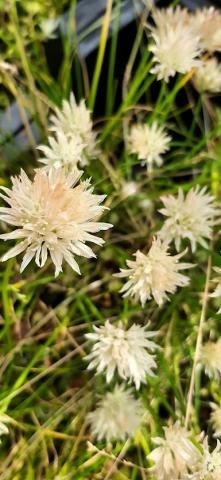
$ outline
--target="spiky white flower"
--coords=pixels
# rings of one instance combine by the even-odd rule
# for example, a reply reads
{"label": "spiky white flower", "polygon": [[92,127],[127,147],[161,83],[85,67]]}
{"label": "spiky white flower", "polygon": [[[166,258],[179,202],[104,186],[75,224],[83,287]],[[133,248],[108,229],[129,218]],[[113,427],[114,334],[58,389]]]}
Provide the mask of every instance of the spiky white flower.
{"label": "spiky white flower", "polygon": [[194,188],[191,188],[185,197],[182,188],[179,187],[178,196],[169,195],[161,197],[161,199],[164,205],[164,208],[160,209],[160,213],[167,217],[159,233],[160,238],[169,243],[174,240],[177,251],[180,249],[182,239],[186,238],[190,240],[192,251],[195,251],[197,242],[199,243],[204,247],[208,247],[205,238],[209,239],[212,235],[212,228],[214,224],[215,216],[219,215],[218,209],[213,206],[213,197],[206,192],[206,187],[201,188],[198,186]]}
{"label": "spiky white flower", "polygon": [[88,163],[88,159],[97,155],[98,151],[96,141],[96,135],[92,128],[93,128],[90,112],[87,108],[85,104],[85,100],[82,99],[78,106],[73,93],[71,93],[69,103],[67,100],[63,100],[62,105],[62,109],[55,107],[55,113],[50,116],[50,121],[51,123],[50,130],[57,132],[63,132],[66,136],[70,138],[79,136],[79,143],[83,143],[81,144],[84,145],[84,164],[82,160],[81,161],[82,167]]}
{"label": "spiky white flower", "polygon": [[153,16],[156,26],[151,28],[153,41],[149,48],[153,55],[153,59],[156,64],[151,70],[151,73],[157,74],[158,80],[164,79],[166,82],[178,72],[179,73],[184,74],[190,71],[195,67],[199,66],[200,62],[199,57],[200,53],[199,40],[198,36],[194,32],[186,19],[186,12],[182,15],[180,15],[181,9],[174,10],[170,9],[155,10]]}
{"label": "spiky white flower", "polygon": [[88,369],[92,369],[96,368],[98,373],[106,372],[106,379],[108,384],[112,379],[116,369],[119,376],[126,380],[133,381],[139,390],[141,382],[146,383],[146,374],[153,376],[153,371],[157,366],[153,352],[160,347],[150,339],[158,334],[152,331],[147,331],[145,326],[133,324],[127,331],[120,321],[118,326],[113,325],[107,320],[104,326],[99,327],[93,326],[95,333],[86,334],[86,337],[94,342],[92,352],[85,358],[90,361]]}
{"label": "spiky white flower", "polygon": [[75,255],[83,256],[87,258],[95,257],[91,248],[84,243],[89,242],[102,245],[104,241],[95,235],[98,231],[108,229],[110,224],[100,222],[96,220],[106,208],[100,205],[106,195],[95,195],[88,179],[76,185],[82,172],[76,171],[66,175],[63,170],[51,169],[48,173],[41,170],[36,171],[33,181],[31,181],[23,170],[19,176],[12,178],[12,189],[1,187],[2,192],[0,195],[9,206],[0,208],[0,220],[17,228],[10,233],[0,235],[2,240],[23,239],[16,246],[11,249],[2,257],[2,262],[25,251],[26,251],[21,266],[22,272],[33,258],[38,266],[42,267],[45,263],[49,254],[55,266],[55,275],[62,271],[62,261],[65,260],[76,272],[80,273],[79,267],[75,259]]}
{"label": "spiky white flower", "polygon": [[194,84],[199,92],[204,92],[217,93],[221,92],[221,66],[215,57],[214,57],[205,61],[197,68],[193,77]]}
{"label": "spiky white flower", "polygon": [[183,25],[189,25],[191,18],[191,16],[188,10],[179,5],[175,7],[176,8],[169,6],[171,7],[163,8],[155,8],[153,14],[154,22],[156,26],[160,28],[162,25],[167,24],[171,26],[171,28],[173,28],[178,24],[176,23],[182,22]]}
{"label": "spiky white flower", "polygon": [[64,167],[67,172],[70,170],[76,169],[78,166],[84,164],[84,156],[83,151],[85,146],[80,139],[79,135],[69,137],[62,132],[57,131],[56,134],[56,138],[50,137],[48,138],[49,146],[43,145],[39,145],[37,148],[43,152],[44,157],[38,160],[45,165],[44,169],[56,168],[60,168]]}
{"label": "spiky white flower", "polygon": [[191,25],[196,34],[199,38],[199,42],[202,49],[211,52],[217,51],[221,51],[221,14],[219,10],[213,7],[205,8],[197,10],[192,17],[191,21]]}
{"label": "spiky white flower", "polygon": [[[210,294],[210,297],[217,298],[221,298],[221,268],[219,267],[214,267],[213,269],[218,275],[218,277],[214,278],[213,281],[217,283],[217,285],[213,293]],[[220,307],[217,312],[219,315],[221,312],[221,307]]]}
{"label": "spiky white flower", "polygon": [[112,392],[107,392],[99,401],[95,410],[87,415],[87,419],[91,426],[92,435],[96,437],[98,441],[105,439],[107,442],[111,440],[124,440],[128,437],[133,437],[136,432],[140,427],[142,423],[145,411],[144,407],[140,399],[135,399],[130,388],[126,390],[123,385],[117,385]]}
{"label": "spiky white flower", "polygon": [[120,291],[126,296],[130,295],[141,302],[142,306],[153,297],[157,304],[161,306],[166,299],[168,299],[167,293],[175,293],[178,286],[186,286],[189,282],[189,278],[178,271],[192,267],[194,265],[187,263],[179,263],[179,259],[183,256],[185,252],[172,256],[168,253],[168,245],[160,241],[160,239],[154,239],[151,247],[147,255],[144,254],[138,250],[135,254],[136,259],[135,261],[127,260],[127,265],[129,269],[121,269],[121,272],[114,275],[120,277],[129,277],[129,279]]}
{"label": "spiky white flower", "polygon": [[221,337],[215,342],[210,341],[204,344],[201,349],[201,364],[204,366],[206,374],[210,377],[219,380],[221,376]]}
{"label": "spiky white flower", "polygon": [[142,159],[142,165],[146,165],[151,170],[154,164],[161,166],[163,161],[162,156],[165,152],[169,150],[169,144],[172,139],[166,132],[163,126],[159,126],[157,122],[153,122],[152,125],[142,124],[133,125],[131,129],[130,133],[128,137],[128,149],[132,154],[136,154],[141,161]]}
{"label": "spiky white flower", "polygon": [[192,467],[192,474],[188,476],[188,479],[193,480],[221,480],[221,444],[218,440],[216,446],[214,450],[210,453],[208,442],[208,438],[206,437],[203,443],[203,452],[198,462],[195,467]]}
{"label": "spiky white flower", "polygon": [[179,422],[177,422],[173,425],[168,427],[164,427],[164,432],[165,438],[159,437],[154,438],[153,441],[157,446],[148,456],[147,458],[155,462],[155,464],[150,470],[156,475],[158,480],[176,480],[189,471],[189,469],[196,465],[200,457],[200,452],[196,446],[192,442],[190,438],[192,433],[188,431],[185,428],[180,426]]}
{"label": "spiky white flower", "polygon": [[211,402],[210,405],[212,409],[212,411],[210,417],[210,422],[211,422],[214,433],[214,437],[221,437],[221,406]]}

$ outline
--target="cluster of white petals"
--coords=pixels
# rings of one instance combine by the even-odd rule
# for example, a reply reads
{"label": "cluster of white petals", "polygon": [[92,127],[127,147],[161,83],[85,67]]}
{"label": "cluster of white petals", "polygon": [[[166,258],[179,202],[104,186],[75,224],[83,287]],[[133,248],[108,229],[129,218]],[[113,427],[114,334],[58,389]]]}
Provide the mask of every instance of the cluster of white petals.
{"label": "cluster of white petals", "polygon": [[185,74],[200,64],[199,56],[201,52],[199,44],[199,39],[188,20],[188,15],[186,10],[182,12],[181,8],[175,9],[170,8],[166,9],[154,10],[153,17],[155,23],[155,27],[151,27],[151,34],[153,41],[149,48],[153,55],[153,60],[156,65],[151,69],[151,73],[157,74],[158,80],[164,79],[166,82],[177,73]]}
{"label": "cluster of white petals", "polygon": [[81,167],[87,164],[89,158],[96,156],[98,152],[96,142],[96,135],[94,131],[90,113],[85,104],[85,100],[81,100],[79,105],[77,104],[73,93],[71,93],[69,103],[67,100],[63,100],[62,105],[62,109],[55,107],[55,113],[51,115],[50,120],[51,123],[50,130],[58,133],[62,133],[69,139],[76,139],[72,142],[77,142],[81,145],[84,146],[81,161]]}
{"label": "cluster of white petals", "polygon": [[204,344],[201,349],[201,363],[204,367],[206,373],[209,377],[214,378],[218,380],[221,378],[221,338],[220,338],[215,342],[210,341]]}
{"label": "cluster of white petals", "polygon": [[[221,298],[221,268],[219,267],[213,267],[213,269],[218,275],[218,277],[216,277],[212,280],[216,283],[217,283],[215,290],[210,294],[210,297],[217,298]],[[220,307],[217,312],[219,315],[221,312],[221,307]]]}
{"label": "cluster of white petals", "polygon": [[88,413],[87,420],[90,423],[92,435],[96,437],[98,441],[105,439],[107,442],[111,440],[124,440],[128,437],[133,437],[136,432],[140,427],[142,423],[145,411],[141,400],[134,397],[130,389],[125,390],[124,385],[116,385],[113,392],[108,392],[100,399],[96,408],[93,412]]}
{"label": "cluster of white petals", "polygon": [[61,169],[52,169],[48,172],[37,170],[32,182],[22,170],[21,175],[12,178],[12,189],[1,187],[2,192],[0,195],[9,206],[0,208],[0,220],[16,228],[10,233],[2,234],[0,238],[5,240],[18,239],[23,239],[18,243],[3,256],[2,262],[25,251],[21,267],[22,272],[33,258],[39,267],[43,267],[49,254],[55,266],[55,275],[62,271],[62,264],[63,258],[76,272],[80,273],[79,267],[74,257],[76,255],[88,258],[95,257],[95,255],[90,247],[86,245],[86,241],[101,245],[105,242],[95,235],[98,231],[108,229],[111,225],[97,221],[106,207],[99,205],[104,201],[105,195],[95,195],[88,179],[77,185],[82,172],[77,171],[67,174]]}
{"label": "cluster of white petals", "polygon": [[122,186],[121,194],[123,199],[125,199],[131,196],[137,195],[139,191],[139,187],[137,183],[133,181],[129,181],[131,182],[125,182]]}
{"label": "cluster of white petals", "polygon": [[97,369],[97,373],[101,373],[106,372],[106,379],[108,384],[112,379],[116,369],[119,376],[125,380],[133,381],[139,390],[141,382],[146,383],[146,374],[153,376],[153,371],[157,366],[155,360],[155,356],[153,353],[159,346],[150,339],[157,335],[157,332],[147,331],[145,326],[143,327],[137,324],[133,324],[130,328],[126,330],[120,321],[118,326],[114,326],[107,320],[104,326],[99,327],[93,326],[95,333],[86,334],[86,337],[94,342],[94,345],[91,352],[86,358],[90,363],[87,369]]}
{"label": "cluster of white petals", "polygon": [[157,304],[161,306],[164,301],[168,299],[167,293],[175,293],[178,286],[185,287],[189,282],[189,278],[178,271],[192,267],[192,264],[179,262],[179,259],[183,256],[185,252],[179,254],[174,256],[170,255],[168,251],[168,244],[161,242],[159,238],[154,240],[147,256],[138,250],[135,254],[135,261],[127,260],[127,265],[130,269],[121,269],[120,273],[115,275],[119,277],[129,277],[129,279],[120,291],[125,295],[123,296],[130,296],[141,302],[142,306],[153,297]]}
{"label": "cluster of white petals", "polygon": [[190,189],[185,197],[182,188],[179,188],[178,196],[169,195],[160,197],[165,207],[158,211],[166,217],[167,217],[159,233],[160,238],[169,243],[174,240],[177,251],[180,250],[181,240],[187,238],[191,242],[192,251],[195,251],[197,242],[199,243],[204,247],[208,247],[205,238],[210,239],[212,235],[212,228],[214,224],[215,218],[220,212],[213,204],[214,198],[206,192],[206,187],[201,188],[199,186]]}
{"label": "cluster of white petals", "polygon": [[170,6],[171,7],[163,8],[155,8],[153,12],[153,16],[155,25],[159,28],[163,25],[166,24],[170,25],[172,29],[173,28],[178,24],[176,23],[182,22],[183,25],[189,25],[190,21],[190,14],[186,7],[184,8],[178,5],[175,8]]}
{"label": "cluster of white petals", "polygon": [[84,155],[83,157],[84,145],[78,135],[74,135],[70,137],[66,136],[62,131],[57,131],[54,139],[52,136],[48,138],[49,145],[39,145],[37,148],[43,152],[44,156],[45,157],[39,158],[39,161],[44,164],[46,170],[53,168],[64,168],[67,172],[75,169],[79,166],[83,166],[84,162]]}
{"label": "cluster of white petals", "polygon": [[141,161],[142,159],[142,165],[146,164],[150,171],[155,163],[158,166],[162,165],[163,160],[162,158],[162,154],[169,150],[169,145],[171,138],[166,132],[163,126],[159,126],[157,122],[153,122],[151,125],[145,124],[138,124],[131,127],[130,133],[127,140],[128,144],[128,149],[132,154],[136,154]]}
{"label": "cluster of white petals", "polygon": [[205,60],[198,68],[197,68],[193,77],[195,87],[196,87],[199,92],[204,92],[217,93],[221,92],[221,66],[215,57]]}
{"label": "cluster of white petals", "polygon": [[207,436],[203,443],[203,452],[198,462],[194,468],[192,468],[192,473],[186,477],[190,480],[221,480],[221,444],[218,440],[216,446],[214,450],[210,453]]}
{"label": "cluster of white petals", "polygon": [[204,50],[211,52],[217,51],[221,51],[221,14],[219,10],[213,7],[198,9],[191,17],[190,23],[192,27],[195,32],[196,37],[199,37],[199,41],[200,47]]}
{"label": "cluster of white petals", "polygon": [[177,480],[190,471],[190,469],[197,465],[200,458],[200,452],[190,439],[191,435],[185,428],[180,426],[179,422],[177,422],[173,425],[168,427],[164,427],[164,438],[158,437],[152,439],[157,446],[148,456],[147,458],[156,464],[150,469],[155,475],[156,473],[157,480]]}

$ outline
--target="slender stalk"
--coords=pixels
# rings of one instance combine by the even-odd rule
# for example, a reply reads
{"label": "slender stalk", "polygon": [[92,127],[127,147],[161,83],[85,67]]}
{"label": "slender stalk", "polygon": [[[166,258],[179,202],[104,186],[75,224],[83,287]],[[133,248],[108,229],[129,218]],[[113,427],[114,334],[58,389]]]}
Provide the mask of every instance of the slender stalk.
{"label": "slender stalk", "polygon": [[31,70],[28,57],[27,57],[23,41],[22,40],[22,35],[20,31],[19,22],[17,11],[16,0],[12,0],[11,7],[11,15],[16,43],[18,52],[19,53],[25,75],[27,79],[27,82],[29,89],[33,96],[33,102],[38,113],[43,128],[47,131],[47,121],[46,117],[45,112],[39,99],[39,96]]}
{"label": "slender stalk", "polygon": [[118,41],[119,27],[120,15],[121,5],[121,1],[117,0],[116,5],[116,15],[114,19],[113,18],[112,38],[110,52],[110,59],[108,67],[107,89],[106,102],[106,115],[110,115],[112,112],[115,99],[116,80],[114,77],[116,61],[117,45]]}
{"label": "slender stalk", "polygon": [[97,92],[100,75],[103,63],[104,56],[108,37],[108,32],[111,19],[112,6],[113,0],[107,0],[107,5],[105,14],[103,19],[103,23],[101,32],[100,43],[97,58],[95,69],[93,77],[90,95],[89,100],[89,108],[93,111],[96,99]]}
{"label": "slender stalk", "polygon": [[127,440],[123,446],[123,447],[110,469],[106,476],[105,476],[104,480],[108,480],[113,477],[112,476],[112,475],[116,469],[118,465],[118,464],[122,459],[126,453],[130,445],[130,439],[127,439]]}
{"label": "slender stalk", "polygon": [[204,322],[206,318],[206,313],[208,298],[209,288],[209,284],[211,272],[212,263],[211,258],[211,254],[208,259],[205,287],[204,290],[202,307],[199,326],[197,338],[194,358],[192,371],[191,376],[190,385],[187,398],[187,403],[185,421],[185,427],[187,428],[190,420],[191,410],[194,391],[196,371],[197,366],[200,356],[200,352],[202,343]]}

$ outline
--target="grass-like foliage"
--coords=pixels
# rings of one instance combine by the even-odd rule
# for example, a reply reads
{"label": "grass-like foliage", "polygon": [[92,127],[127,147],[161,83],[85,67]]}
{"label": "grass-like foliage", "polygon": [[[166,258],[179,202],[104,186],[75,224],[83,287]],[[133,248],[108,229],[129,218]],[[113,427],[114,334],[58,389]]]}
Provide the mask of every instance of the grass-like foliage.
{"label": "grass-like foliage", "polygon": [[[0,103],[1,107],[0,218],[1,289],[0,344],[0,480],[221,480],[221,450],[219,440],[221,433],[221,239],[220,235],[221,115],[218,96],[221,91],[221,12],[212,8],[190,12],[177,2],[159,4],[149,1],[134,2],[135,15],[133,23],[121,30],[123,2],[108,0],[102,16],[83,30],[76,29],[75,11],[80,5],[75,1],[10,0],[1,3]],[[99,31],[99,48],[84,59],[80,55],[83,42],[93,41]],[[9,133],[16,120],[7,109],[15,100],[22,123],[22,130]]]}

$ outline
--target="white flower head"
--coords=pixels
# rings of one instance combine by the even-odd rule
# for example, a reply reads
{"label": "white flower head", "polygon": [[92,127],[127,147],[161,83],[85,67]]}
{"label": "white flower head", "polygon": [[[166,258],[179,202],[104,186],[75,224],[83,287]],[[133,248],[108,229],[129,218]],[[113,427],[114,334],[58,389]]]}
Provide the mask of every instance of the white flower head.
{"label": "white flower head", "polygon": [[193,77],[194,84],[198,91],[201,92],[217,93],[221,92],[221,66],[215,57],[214,57],[205,61],[197,68]]}
{"label": "white flower head", "polygon": [[187,12],[186,10],[169,8],[169,9],[156,10],[153,15],[156,26],[151,28],[153,41],[149,48],[153,55],[153,59],[156,64],[152,69],[151,73],[157,74],[158,80],[164,79],[166,82],[177,73],[185,74],[200,64],[200,60],[198,58],[200,54],[199,39],[189,24]]}
{"label": "white flower head", "polygon": [[113,440],[120,440],[124,441],[127,437],[133,437],[138,429],[139,429],[142,423],[145,412],[144,407],[140,399],[135,399],[130,388],[126,390],[123,385],[117,385],[113,391],[105,394],[103,398],[100,399],[95,410],[87,415],[87,419],[91,426],[92,435],[96,437],[98,441],[105,439],[107,442]]}
{"label": "white flower head", "polygon": [[220,380],[221,376],[221,338],[220,338],[215,342],[210,341],[204,344],[201,349],[201,363],[204,367],[205,369],[205,373],[211,378],[215,378],[216,380]]}
{"label": "white flower head", "polygon": [[80,139],[79,135],[69,137],[61,131],[56,132],[56,138],[50,137],[48,138],[49,146],[43,145],[39,145],[37,148],[43,152],[44,157],[38,160],[45,165],[44,169],[56,168],[60,168],[64,167],[67,171],[76,169],[79,165],[82,166],[84,165],[84,156],[83,151],[85,146]]}
{"label": "white flower head", "polygon": [[117,327],[113,325],[107,320],[104,326],[99,327],[93,326],[95,333],[86,334],[86,337],[94,342],[92,352],[85,358],[90,361],[88,369],[92,369],[96,368],[98,373],[106,372],[106,379],[108,384],[112,379],[116,369],[119,376],[125,380],[133,381],[136,386],[139,390],[141,382],[146,383],[146,374],[153,376],[153,370],[157,367],[155,359],[154,351],[160,347],[151,339],[158,334],[152,331],[147,331],[145,326],[134,324],[127,330],[123,327],[121,321]]}
{"label": "white flower head", "polygon": [[8,72],[13,75],[17,75],[18,74],[18,70],[17,66],[9,63],[2,60],[0,62],[0,71],[4,72]]}
{"label": "white flower head", "polygon": [[206,187],[201,188],[198,186],[195,188],[191,188],[185,197],[182,188],[179,187],[178,196],[169,195],[161,197],[164,207],[163,209],[159,210],[161,214],[167,217],[159,233],[160,238],[169,243],[174,240],[177,251],[180,250],[181,242],[185,238],[189,239],[193,251],[195,251],[197,242],[199,243],[204,247],[208,247],[205,238],[209,239],[212,235],[212,229],[215,217],[219,213],[213,204],[213,197],[206,192]]}
{"label": "white flower head", "polygon": [[208,438],[206,437],[203,443],[203,452],[197,464],[192,469],[192,474],[187,479],[194,480],[221,480],[221,444],[218,440],[216,446],[214,450],[210,453],[208,442]]}
{"label": "white flower head", "polygon": [[33,258],[39,267],[43,267],[49,254],[55,266],[55,275],[62,271],[62,261],[65,260],[76,272],[80,273],[79,267],[74,257],[78,255],[88,258],[95,257],[93,251],[86,243],[86,241],[101,245],[105,242],[95,235],[98,231],[108,229],[110,224],[96,221],[106,207],[99,205],[104,201],[105,195],[95,195],[88,179],[76,185],[82,172],[76,171],[66,175],[62,169],[51,169],[48,173],[40,169],[36,171],[33,181],[31,181],[23,170],[19,176],[12,178],[12,189],[1,187],[2,192],[0,196],[9,206],[0,208],[0,220],[16,228],[10,233],[2,234],[0,238],[5,240],[16,239],[22,240],[5,254],[0,260],[4,261],[26,251],[21,266],[21,273]]}
{"label": "white flower head", "polygon": [[40,27],[42,31],[45,38],[48,39],[53,39],[57,37],[58,36],[56,32],[60,24],[60,18],[46,18],[48,19],[43,19],[40,24]]}
{"label": "white flower head", "polygon": [[191,17],[189,11],[185,8],[184,8],[179,5],[175,7],[175,8],[171,6],[166,8],[155,8],[153,14],[154,22],[156,26],[160,28],[164,23],[168,24],[172,27],[170,28],[176,27],[177,23],[182,22],[183,25],[188,25],[190,22]]}
{"label": "white flower head", "polygon": [[200,452],[190,439],[191,435],[185,428],[180,426],[179,422],[177,422],[173,425],[168,427],[164,427],[164,434],[165,438],[159,437],[154,438],[153,441],[157,446],[148,456],[147,458],[155,462],[155,464],[150,470],[156,474],[158,480],[176,480],[188,472],[190,468],[196,465],[200,457]]}
{"label": "white flower head", "polygon": [[221,51],[221,14],[219,10],[212,7],[207,8],[199,9],[192,15],[191,21],[191,25],[194,31],[196,36],[198,36],[201,48],[210,52]]}
{"label": "white flower head", "polygon": [[131,196],[133,196],[137,194],[139,189],[139,187],[137,183],[133,181],[129,181],[131,182],[125,182],[122,187],[121,193],[123,198],[125,199]]}
{"label": "white flower head", "polygon": [[179,263],[179,259],[183,256],[185,252],[172,256],[168,253],[168,245],[160,241],[160,239],[154,239],[151,247],[147,255],[144,254],[138,250],[135,254],[136,260],[134,261],[128,260],[127,265],[129,269],[121,269],[121,272],[114,275],[120,277],[129,277],[129,279],[120,291],[126,296],[130,295],[141,302],[142,306],[153,297],[157,304],[161,306],[164,301],[168,299],[167,293],[175,293],[178,286],[186,286],[189,282],[189,278],[178,271],[192,267],[194,265],[187,263]]}
{"label": "white flower head", "polygon": [[156,122],[153,122],[152,125],[142,124],[132,125],[130,133],[128,137],[128,149],[132,154],[136,154],[139,160],[142,160],[142,165],[146,165],[151,170],[154,164],[161,166],[163,161],[162,156],[165,152],[169,150],[169,144],[172,139],[166,132],[165,129]]}
{"label": "white flower head", "polygon": [[221,437],[221,405],[218,405],[214,403],[210,403],[212,410],[210,417],[210,422],[211,422],[214,433],[214,437]]}
{"label": "white flower head", "polygon": [[[217,283],[217,285],[213,293],[210,294],[210,297],[217,298],[221,298],[221,268],[219,267],[214,267],[213,269],[218,275],[218,277],[214,278],[213,281]],[[219,315],[221,312],[221,306],[217,312]]]}
{"label": "white flower head", "polygon": [[78,105],[72,92],[71,94],[69,103],[67,100],[63,100],[62,105],[62,109],[55,107],[55,113],[51,115],[50,120],[51,123],[50,130],[57,132],[63,132],[66,136],[70,138],[80,136],[79,141],[84,147],[84,165],[81,160],[82,167],[88,163],[88,159],[97,155],[98,151],[96,143],[96,135],[93,130],[93,126],[90,112],[87,108],[85,104],[85,100],[82,99]]}

